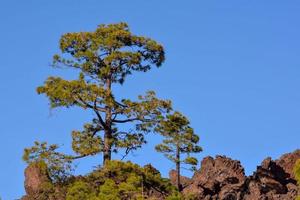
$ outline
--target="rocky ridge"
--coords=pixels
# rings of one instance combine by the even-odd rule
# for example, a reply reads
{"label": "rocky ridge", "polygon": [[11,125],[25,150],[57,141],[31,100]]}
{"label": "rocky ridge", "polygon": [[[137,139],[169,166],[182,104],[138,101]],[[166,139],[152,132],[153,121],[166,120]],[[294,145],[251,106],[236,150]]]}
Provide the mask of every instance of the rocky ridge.
{"label": "rocky ridge", "polygon": [[[293,169],[295,163],[297,159],[300,159],[300,150],[297,150],[292,153],[285,154],[276,160],[273,160],[269,157],[263,160],[260,166],[258,166],[256,171],[250,176],[245,176],[244,170],[239,161],[229,158],[225,156],[207,157],[202,160],[200,170],[195,172],[194,176],[190,179],[184,178],[184,182],[189,184],[184,186],[183,193],[187,195],[194,194],[194,199],[205,200],[294,200],[300,191],[294,178]],[[175,178],[172,176],[171,180]]]}
{"label": "rocky ridge", "polygon": [[[200,169],[196,171],[192,178],[182,177],[183,194],[191,196],[196,200],[293,200],[300,192],[293,174],[293,168],[297,159],[300,159],[300,150],[297,150],[291,153],[285,154],[276,160],[273,160],[269,157],[263,160],[254,173],[250,176],[246,176],[240,162],[232,159],[225,156],[207,157],[202,160]],[[48,181],[44,172],[38,170],[31,166],[25,170],[25,188],[27,195],[23,197],[24,200],[29,199],[28,196],[34,194],[39,190],[39,186]],[[176,171],[172,170],[169,174],[171,183],[175,183],[175,177]]]}

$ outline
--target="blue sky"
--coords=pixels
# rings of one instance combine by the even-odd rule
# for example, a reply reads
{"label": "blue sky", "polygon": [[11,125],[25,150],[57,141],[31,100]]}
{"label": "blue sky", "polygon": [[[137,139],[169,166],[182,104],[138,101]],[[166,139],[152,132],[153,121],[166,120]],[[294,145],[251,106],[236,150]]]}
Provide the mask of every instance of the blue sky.
{"label": "blue sky", "polygon": [[[0,19],[1,23],[0,40],[0,54],[1,58],[0,73],[0,108],[2,115],[0,115],[0,155],[1,159],[0,172],[0,196],[4,200],[16,199],[24,194],[23,183],[23,171],[26,166],[21,159],[24,148],[32,145],[35,140],[46,141],[63,145],[62,150],[69,152],[70,146],[70,132],[75,129],[80,129],[82,124],[91,120],[91,115],[76,109],[49,110],[47,98],[36,94],[35,88],[43,83],[48,75],[57,75],[72,79],[75,74],[70,70],[53,69],[49,66],[53,54],[58,52],[58,41],[62,33],[94,30],[98,24],[124,21],[128,23],[134,33],[151,37],[163,44],[166,50],[166,61],[161,69],[155,69],[148,73],[135,74],[129,78],[122,88],[116,88],[116,95],[127,97],[134,97],[150,89],[156,90],[159,97],[172,99],[174,107],[189,117],[196,132],[200,135],[203,151],[198,158],[210,155],[222,154],[240,160],[244,166],[247,174],[251,174],[258,164],[267,156],[278,158],[281,154],[292,151],[299,147],[300,131],[300,61],[299,57],[300,49],[300,1],[259,0],[197,1],[180,1],[162,0],[140,1],[136,0],[126,1],[72,0],[32,1],[0,0]],[[153,145],[159,142],[157,137],[149,137],[149,144],[143,149],[130,156],[131,160],[140,164],[152,163],[165,177],[173,165],[153,151]],[[80,161],[77,173],[86,173],[93,166],[101,163],[101,158],[97,158]]]}

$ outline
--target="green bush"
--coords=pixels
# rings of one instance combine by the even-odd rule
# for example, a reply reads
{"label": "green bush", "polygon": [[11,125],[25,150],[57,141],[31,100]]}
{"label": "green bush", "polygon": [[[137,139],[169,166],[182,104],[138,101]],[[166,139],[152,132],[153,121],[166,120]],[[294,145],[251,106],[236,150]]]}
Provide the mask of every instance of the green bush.
{"label": "green bush", "polygon": [[110,161],[103,167],[96,170],[84,177],[77,178],[77,180],[70,180],[67,184],[67,191],[66,200],[83,200],[81,199],[90,200],[125,200],[132,199],[130,200],[157,199],[156,197],[149,197],[149,191],[153,190],[165,197],[169,196],[167,200],[175,200],[180,199],[175,187],[171,185],[168,179],[164,179],[158,171],[150,165],[146,165],[145,167],[141,167],[131,162]]}
{"label": "green bush", "polygon": [[84,200],[82,199],[89,200],[96,196],[95,195],[94,191],[92,191],[92,190],[88,184],[82,181],[76,181],[69,187],[67,191],[66,200]]}

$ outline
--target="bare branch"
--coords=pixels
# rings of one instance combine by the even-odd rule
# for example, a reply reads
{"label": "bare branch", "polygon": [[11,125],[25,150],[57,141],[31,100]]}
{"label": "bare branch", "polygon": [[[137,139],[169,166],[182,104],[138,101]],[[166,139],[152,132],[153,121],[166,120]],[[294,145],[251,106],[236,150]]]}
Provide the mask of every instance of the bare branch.
{"label": "bare branch", "polygon": [[121,160],[123,160],[127,157],[131,150],[134,150],[131,148],[127,147],[125,151],[125,153],[122,157]]}
{"label": "bare branch", "polygon": [[114,119],[113,122],[118,123],[123,123],[137,121],[147,122],[151,122],[153,120],[149,119],[144,119],[137,117],[135,118],[131,118],[122,120]]}
{"label": "bare branch", "polygon": [[113,122],[118,123],[123,123],[135,121],[139,120],[139,118],[130,118],[128,119],[122,120],[118,120],[116,119],[112,120]]}

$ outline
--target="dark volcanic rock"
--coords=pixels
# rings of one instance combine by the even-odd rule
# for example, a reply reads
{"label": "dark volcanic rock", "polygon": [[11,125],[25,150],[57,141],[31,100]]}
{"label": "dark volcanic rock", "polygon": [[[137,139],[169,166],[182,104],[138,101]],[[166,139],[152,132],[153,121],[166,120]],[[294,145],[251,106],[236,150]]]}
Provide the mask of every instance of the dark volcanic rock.
{"label": "dark volcanic rock", "polygon": [[194,194],[195,199],[220,200],[293,200],[298,195],[299,189],[296,184],[292,171],[294,165],[297,159],[300,159],[300,150],[295,151],[295,152],[283,155],[282,157],[275,161],[270,158],[266,158],[257,169],[252,176],[246,177],[244,174],[244,170],[239,161],[233,160],[224,156],[217,156],[215,159],[211,157],[207,157],[203,159],[200,170],[196,172],[191,181],[191,184],[186,187],[182,192],[186,195]]}
{"label": "dark volcanic rock", "polygon": [[290,178],[294,179],[293,168],[296,162],[300,157],[300,150],[296,150],[296,151],[282,155],[280,158],[275,161],[278,166],[282,167],[282,168],[287,174],[289,176],[285,178]]}
{"label": "dark volcanic rock", "polygon": [[254,175],[247,178],[246,192],[244,199],[249,200],[256,199],[260,199],[265,200],[263,199],[282,200],[292,200],[296,198],[298,192],[298,188],[296,184],[296,179],[295,181],[293,177],[292,169],[297,159],[300,159],[299,149],[292,153],[283,155],[282,157],[275,161],[270,158],[266,158],[253,174]]}
{"label": "dark volcanic rock", "polygon": [[184,189],[183,194],[194,194],[199,199],[231,199],[238,198],[243,187],[244,182],[246,178],[244,173],[244,169],[241,165],[239,161],[233,160],[224,156],[218,156],[214,159],[210,157],[204,158],[201,164],[201,169],[196,172],[192,179],[191,184]]}
{"label": "dark volcanic rock", "polygon": [[[187,196],[192,196],[196,200],[294,200],[300,191],[294,178],[293,171],[294,164],[300,157],[300,149],[292,153],[285,154],[275,161],[270,158],[266,158],[252,175],[247,177],[244,173],[244,169],[241,165],[239,161],[223,156],[215,156],[217,158],[207,157],[202,160],[200,170],[195,172],[194,176],[190,179],[186,177],[181,177],[181,181],[183,188],[183,194]],[[40,191],[42,185],[46,183],[50,182],[49,176],[44,168],[37,164],[33,164],[25,169],[25,187],[27,195],[22,198],[22,200],[28,200],[37,199],[36,196]],[[163,196],[158,194],[157,191],[152,190],[147,194],[155,199],[163,199]],[[172,184],[176,183],[175,175],[177,171],[173,170],[169,173]],[[150,165],[146,168],[150,174],[160,173]],[[56,197],[51,199],[52,200],[65,199]]]}

